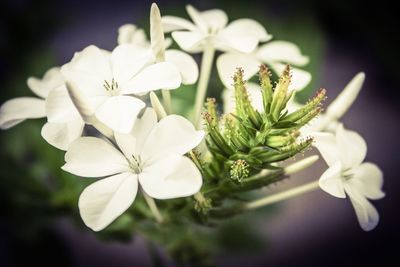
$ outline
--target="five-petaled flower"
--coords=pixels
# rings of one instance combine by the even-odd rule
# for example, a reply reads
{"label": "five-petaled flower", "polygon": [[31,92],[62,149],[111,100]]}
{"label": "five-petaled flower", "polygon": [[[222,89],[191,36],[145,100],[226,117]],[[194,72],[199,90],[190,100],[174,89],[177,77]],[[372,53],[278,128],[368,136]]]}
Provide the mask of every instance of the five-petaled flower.
{"label": "five-petaled flower", "polygon": [[79,207],[81,216],[86,225],[96,231],[103,229],[129,208],[136,196],[139,185],[148,196],[157,199],[166,199],[190,196],[198,192],[202,184],[202,178],[200,172],[192,161],[183,155],[198,145],[204,137],[204,131],[196,131],[192,124],[181,116],[175,115],[169,115],[158,122],[154,109],[148,108],[141,118],[137,120],[131,134],[114,134],[119,150],[110,143],[99,138],[91,137],[83,137],[76,140],[69,148],[65,156],[66,163],[62,168],[66,171],[79,176],[92,177],[106,177],[88,186],[82,193],[79,200]]}
{"label": "five-petaled flower", "polygon": [[137,97],[152,91],[160,89],[175,89],[179,87],[181,83],[181,76],[179,71],[172,63],[164,62],[153,64],[154,60],[151,50],[128,44],[124,44],[116,47],[111,54],[105,52],[94,46],[90,46],[75,55],[71,62],[62,67],[62,72],[67,81],[73,82],[86,96],[95,110],[95,115],[97,119],[113,130],[120,133],[129,133],[131,130],[139,112],[145,107],[145,103]]}
{"label": "five-petaled flower", "polygon": [[354,208],[359,222],[363,230],[369,231],[375,228],[379,221],[379,215],[377,211],[368,199],[376,200],[384,197],[385,193],[381,190],[383,183],[383,175],[381,171],[375,164],[367,162],[363,163],[367,150],[367,146],[364,140],[360,135],[353,131],[345,130],[342,125],[339,125],[336,131],[336,135],[328,133],[323,133],[315,134],[315,145],[318,149],[329,167],[322,175],[319,181],[320,188],[335,197],[342,198],[349,197]]}
{"label": "five-petaled flower", "polygon": [[207,45],[212,45],[214,49],[225,51],[229,51],[233,50],[248,53],[254,50],[257,46],[259,42],[264,42],[269,40],[273,37],[267,33],[263,26],[254,20],[250,19],[238,19],[228,24],[228,18],[226,13],[219,9],[214,9],[200,12],[190,5],[186,5],[187,12],[194,23],[182,18],[173,16],[163,16],[162,20],[165,32],[172,32],[172,37],[183,50],[193,53],[202,52]]}

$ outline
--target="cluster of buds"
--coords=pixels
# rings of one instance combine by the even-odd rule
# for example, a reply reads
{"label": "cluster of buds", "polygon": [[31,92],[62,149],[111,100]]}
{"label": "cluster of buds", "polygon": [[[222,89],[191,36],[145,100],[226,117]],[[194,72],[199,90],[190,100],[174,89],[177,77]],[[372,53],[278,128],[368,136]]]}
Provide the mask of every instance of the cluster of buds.
{"label": "cluster of buds", "polygon": [[[217,114],[217,108],[215,99],[208,99],[206,106],[207,110],[203,115],[208,135],[206,141],[213,158],[204,168],[207,180],[216,183],[221,183],[221,173],[229,174],[229,177],[222,177],[240,186],[253,176],[264,170],[275,171],[280,168],[276,163],[287,159],[307,149],[312,144],[312,138],[301,138],[299,130],[314,118],[321,112],[321,103],[325,98],[326,91],[322,89],[303,107],[289,114],[287,104],[294,92],[289,90],[291,79],[290,66],[286,67],[275,86],[271,83],[269,71],[265,65],[261,65],[259,72],[263,101],[263,110],[256,110],[251,103],[244,79],[242,69],[237,69],[234,78],[235,99],[236,105],[235,111],[220,118]],[[276,182],[276,179],[269,179],[269,183]],[[217,182],[216,177],[220,177]]]}

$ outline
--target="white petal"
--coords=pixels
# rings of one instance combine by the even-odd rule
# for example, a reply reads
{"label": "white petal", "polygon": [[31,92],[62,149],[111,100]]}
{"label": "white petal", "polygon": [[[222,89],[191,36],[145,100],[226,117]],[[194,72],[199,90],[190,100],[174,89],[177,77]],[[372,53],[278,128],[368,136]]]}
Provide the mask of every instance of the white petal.
{"label": "white petal", "polygon": [[266,63],[270,63],[277,62],[296,65],[301,66],[307,65],[310,59],[306,56],[302,55],[300,49],[294,44],[289,42],[283,41],[272,41],[258,48],[257,53],[258,58]]}
{"label": "white petal", "polygon": [[34,93],[42,98],[46,98],[50,91],[55,88],[61,85],[65,82],[63,75],[62,75],[59,67],[53,67],[47,71],[42,79],[34,78],[36,77],[29,77],[27,81],[28,86]]}
{"label": "white petal", "polygon": [[126,172],[99,180],[88,186],[81,194],[79,200],[79,208],[81,217],[86,225],[95,231],[99,231],[105,228],[130,207],[135,199],[138,189],[137,176],[132,173]]}
{"label": "white petal", "polygon": [[217,31],[224,28],[228,22],[228,18],[226,13],[222,10],[218,9],[213,9],[209,10],[200,12],[200,17],[201,15],[202,19],[206,24],[208,29],[213,31]]}
{"label": "white petal", "polygon": [[84,122],[80,119],[76,120],[73,120],[67,123],[47,123],[42,127],[41,134],[44,139],[50,144],[55,147],[62,150],[67,150],[70,144],[82,135],[82,133],[84,126]]}
{"label": "white petal", "polygon": [[319,185],[321,189],[330,194],[333,196],[340,198],[345,198],[346,196],[344,190],[343,179],[341,175],[342,167],[341,163],[338,161],[330,167],[324,172],[319,180]]}
{"label": "white petal", "polygon": [[202,44],[202,40],[203,42],[205,38],[205,35],[199,32],[195,31],[191,32],[187,31],[176,31],[171,34],[176,43],[178,44],[180,48],[186,51],[191,52],[197,51]]}
{"label": "white petal", "polygon": [[[311,74],[306,71],[296,68],[292,68],[292,75],[291,82],[289,88],[291,90],[299,91],[300,90],[304,88],[310,83],[311,79]],[[286,65],[285,64],[277,63],[271,63],[270,65],[273,70],[279,75],[282,73]]]}
{"label": "white petal", "polygon": [[146,162],[154,162],[170,154],[178,154],[182,155],[194,148],[200,143],[204,136],[204,131],[196,131],[193,125],[188,120],[181,116],[175,115],[169,115],[159,121],[157,125],[155,125],[148,136],[141,152],[142,160]]}
{"label": "white petal", "polygon": [[218,49],[225,51],[231,48],[240,52],[249,53],[255,49],[259,42],[269,41],[273,37],[268,34],[262,25],[255,21],[250,19],[239,19],[232,22],[224,29],[219,33],[216,41]]}
{"label": "white petal", "polygon": [[219,76],[221,80],[225,87],[229,88],[233,87],[233,77],[238,67],[243,68],[244,72],[244,79],[247,80],[257,73],[260,63],[253,54],[249,54],[237,53],[231,52],[233,53],[226,53],[219,56],[216,63]]}
{"label": "white petal", "polygon": [[0,108],[0,128],[4,130],[4,129],[8,129],[27,119],[41,118],[46,116],[45,107],[45,101],[34,97],[19,97],[21,98],[16,98],[6,101]]}
{"label": "white petal", "polygon": [[367,162],[360,165],[358,168],[354,169],[353,176],[348,182],[351,183],[352,187],[358,190],[361,194],[370,199],[379,199],[383,198],[386,194],[382,191],[383,181],[383,175],[382,171],[378,167],[378,166],[372,163]]}
{"label": "white petal", "polygon": [[336,119],[340,119],[346,112],[350,107],[357,97],[361,89],[365,79],[365,73],[360,72],[350,81],[342,91],[328,107],[326,113],[330,118]]}
{"label": "white petal", "polygon": [[168,90],[178,88],[181,84],[181,75],[178,69],[174,64],[167,62],[163,62],[154,64],[147,67],[137,74],[136,76],[126,83],[125,83],[121,89],[123,94],[141,94],[160,89]]}
{"label": "white petal", "polygon": [[202,17],[200,12],[195,8],[191,5],[186,5],[186,10],[192,20],[195,24],[202,32],[206,33],[208,29],[207,21],[204,20],[206,19]]}
{"label": "white petal", "polygon": [[195,25],[189,21],[185,19],[179,17],[171,16],[163,16],[162,19],[162,21],[164,32],[170,32],[178,30],[183,30],[196,31],[197,29]]}
{"label": "white petal", "polygon": [[126,158],[111,144],[99,138],[91,137],[80,137],[70,145],[66,154],[65,155],[65,160],[66,162],[62,169],[73,174],[84,177],[101,177],[115,174],[127,171],[129,170],[129,164]]}
{"label": "white petal", "polygon": [[147,39],[144,30],[139,28],[135,25],[131,24],[126,24],[119,27],[118,32],[118,44],[132,44],[141,47],[150,47],[150,44]]}
{"label": "white petal", "polygon": [[147,65],[155,60],[152,50],[149,48],[141,48],[131,44],[123,44],[116,47],[112,52],[111,59],[113,78],[121,85],[133,77],[141,70]]}
{"label": "white petal", "polygon": [[364,139],[356,132],[344,129],[343,125],[341,123],[336,130],[336,137],[337,143],[341,151],[341,157],[344,169],[348,169],[359,166],[365,158],[367,151],[367,145]]}
{"label": "white petal", "polygon": [[124,134],[115,132],[114,135],[118,146],[121,150],[127,159],[132,159],[132,156],[135,156],[136,139],[131,133],[127,134]]}
{"label": "white petal", "polygon": [[173,49],[169,49],[171,50],[166,50],[165,55],[165,60],[172,63],[179,69],[182,79],[182,83],[185,84],[193,84],[197,81],[199,73],[198,67],[197,64],[193,58],[189,55],[181,51]]}
{"label": "white petal", "polygon": [[249,35],[253,36],[257,38],[259,42],[264,42],[269,41],[272,37],[272,35],[269,35],[265,29],[261,24],[254,20],[250,19],[242,18],[231,22],[226,28],[226,31],[237,35]]}
{"label": "white petal", "polygon": [[335,137],[333,134],[327,133],[318,132],[313,134],[315,142],[313,144],[319,151],[322,156],[328,165],[329,166],[333,166],[336,162],[340,161],[341,163],[341,154]]}
{"label": "white petal", "polygon": [[64,65],[61,70],[66,80],[74,82],[82,90],[88,95],[97,95],[106,94],[106,90],[104,88],[104,81],[110,82],[113,77],[112,76],[110,61],[110,56],[105,53],[96,46],[89,46],[80,52],[76,53],[71,62]]}
{"label": "white petal", "polygon": [[141,118],[137,119],[132,130],[131,134],[135,137],[136,141],[135,155],[139,155],[146,140],[154,126],[157,124],[157,116],[155,111],[151,108],[146,108],[145,112],[144,113]]}
{"label": "white petal", "polygon": [[120,133],[128,133],[131,131],[138,114],[145,107],[145,103],[141,100],[137,98],[129,96],[115,96],[111,97],[106,101],[96,110],[95,114],[98,119],[107,126],[113,130]]}
{"label": "white petal", "polygon": [[156,162],[150,166],[146,166],[142,173],[139,174],[139,180],[140,184],[146,193],[150,196],[157,199],[167,199],[190,196],[195,194],[200,190],[202,183],[202,178],[199,171],[193,162],[189,159],[180,155],[171,155],[161,160]]}
{"label": "white petal", "polygon": [[49,122],[60,123],[64,123],[81,118],[79,113],[72,102],[65,85],[63,85],[57,88],[56,88],[50,92],[46,100],[46,111],[47,117]]}
{"label": "white petal", "polygon": [[348,195],[355,210],[359,223],[361,227],[364,231],[368,231],[372,230],[376,227],[379,222],[379,215],[377,211],[373,205],[363,196],[358,191],[347,184],[345,184],[345,190]]}

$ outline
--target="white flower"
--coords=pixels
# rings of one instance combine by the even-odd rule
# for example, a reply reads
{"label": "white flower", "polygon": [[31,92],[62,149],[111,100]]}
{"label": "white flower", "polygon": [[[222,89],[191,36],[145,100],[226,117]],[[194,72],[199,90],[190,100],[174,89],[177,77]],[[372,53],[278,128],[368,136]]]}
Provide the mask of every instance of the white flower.
{"label": "white flower", "polygon": [[166,62],[152,64],[154,61],[151,50],[140,48],[136,46],[127,44],[123,44],[116,47],[111,54],[106,53],[94,46],[90,46],[85,49],[74,57],[72,61],[62,67],[62,72],[67,81],[73,82],[87,97],[94,109],[96,118],[114,131],[122,133],[129,133],[139,112],[144,108],[145,104],[142,100],[134,96],[142,95],[154,90],[163,89],[174,89],[179,87],[181,82],[181,77],[179,71],[173,64]]}
{"label": "white flower", "polygon": [[46,113],[48,122],[42,127],[41,134],[44,139],[50,144],[61,150],[67,150],[68,146],[75,140],[82,135],[85,123],[81,116],[72,102],[67,90],[65,83],[64,84],[52,90],[46,99]]}
{"label": "white flower", "polygon": [[198,192],[202,184],[202,178],[200,172],[192,161],[183,155],[198,145],[204,137],[204,132],[195,130],[192,124],[181,116],[171,115],[161,119],[157,124],[157,118],[154,110],[148,108],[142,117],[136,121],[131,134],[114,134],[120,151],[108,142],[94,137],[83,137],[75,141],[70,147],[65,156],[66,163],[61,169],[79,176],[94,177],[106,177],[88,186],[82,193],[79,200],[79,207],[81,216],[86,225],[96,231],[102,230],[129,208],[136,196],[139,184],[146,194],[155,199],[168,199],[189,196]]}
{"label": "white flower", "polygon": [[[178,68],[181,74],[183,84],[193,84],[197,81],[199,73],[197,64],[191,56],[181,51],[174,49],[167,49],[165,52],[165,61],[172,63]],[[130,44],[144,48],[151,49],[151,43],[147,40],[145,32],[141,29],[132,24],[127,24],[120,27],[118,31],[118,44]],[[168,47],[171,43],[171,39],[165,39],[165,46]],[[155,55],[153,54],[152,58],[155,60]]]}
{"label": "white flower", "polygon": [[225,12],[219,9],[214,9],[200,12],[190,5],[186,5],[186,9],[193,23],[185,19],[173,16],[163,16],[162,20],[165,32],[172,32],[172,37],[183,50],[194,53],[203,51],[206,45],[211,44],[215,49],[223,51],[229,51],[234,50],[248,53],[255,49],[259,42],[265,42],[272,38],[259,23],[251,19],[238,19],[228,24],[228,18]]}
{"label": "white flower", "polygon": [[[258,72],[260,64],[265,63],[276,73],[280,75],[284,69],[286,64],[290,64],[293,66],[303,66],[309,63],[309,57],[302,55],[300,49],[292,43],[284,41],[272,41],[261,46],[251,53],[228,52],[218,57],[217,62],[217,69],[222,82],[226,88],[231,88],[233,83],[233,75],[237,67],[240,67],[244,69],[244,79],[249,79],[255,75]],[[292,75],[291,84],[289,88],[297,91],[306,87],[311,80],[311,74],[298,68],[292,67]]]}
{"label": "white flower", "polygon": [[34,97],[19,97],[7,101],[0,107],[0,129],[8,129],[18,124],[26,119],[41,118],[46,116],[45,107],[45,100],[51,90],[64,83],[64,80],[57,66],[47,71],[42,79],[38,79],[31,76],[27,81],[28,86],[34,94],[35,94],[40,98]]}
{"label": "white flower", "polygon": [[355,132],[344,129],[342,123],[337,127],[336,134],[322,133],[315,134],[315,145],[318,149],[329,167],[322,175],[319,181],[320,188],[335,197],[342,198],[349,197],[354,208],[359,222],[363,230],[368,231],[374,229],[379,221],[379,215],[377,211],[367,199],[377,200],[384,197],[385,195],[381,188],[383,184],[383,175],[381,171],[375,164],[367,162],[363,164],[366,154],[367,146],[363,138]]}

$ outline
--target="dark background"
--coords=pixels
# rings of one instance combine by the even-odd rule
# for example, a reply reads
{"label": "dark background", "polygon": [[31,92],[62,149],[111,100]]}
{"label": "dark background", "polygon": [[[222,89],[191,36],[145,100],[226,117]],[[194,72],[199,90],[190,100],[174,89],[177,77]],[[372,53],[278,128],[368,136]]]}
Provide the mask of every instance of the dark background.
{"label": "dark background", "polygon": [[[388,1],[316,1],[221,1],[190,1],[198,9],[220,8],[226,10],[230,18],[249,17],[260,21],[275,37],[297,43],[312,62],[308,68],[315,76],[310,88],[326,87],[328,91],[328,103],[359,70],[366,71],[367,78],[362,94],[343,120],[348,127],[358,131],[364,136],[369,146],[367,160],[375,162],[384,170],[386,198],[374,203],[381,216],[381,222],[374,231],[367,233],[360,230],[349,202],[329,197],[321,191],[287,201],[271,220],[266,220],[261,227],[270,244],[263,250],[245,255],[222,255],[217,259],[220,266],[359,266],[399,266],[399,185],[399,112],[398,105],[399,89],[399,45],[398,14]],[[134,23],[146,28],[151,1],[62,0],[56,1],[1,0],[0,9],[0,104],[10,98],[29,94],[24,80],[31,75],[41,76],[48,67],[62,64],[69,60],[75,52],[92,43],[109,50],[115,46],[118,27],[125,23]],[[0,266],[30,266],[39,264],[43,266],[147,266],[151,263],[141,240],[126,244],[100,242],[88,231],[77,230],[71,222],[63,217],[58,222],[49,224],[35,220],[36,232],[30,235],[20,229],[32,227],[34,217],[46,217],[36,205],[41,198],[30,198],[31,192],[22,195],[27,199],[19,202],[12,200],[15,195],[20,194],[18,182],[10,178],[15,172],[23,179],[32,169],[20,170],[21,166],[5,147],[11,143],[7,138],[18,133],[18,126],[7,133],[0,132],[1,145],[0,240]],[[184,8],[185,1],[167,0],[158,2],[162,13],[186,16]],[[311,179],[308,173],[285,185],[297,184],[304,179]],[[24,151],[24,144],[12,143],[17,151]],[[28,138],[24,140],[30,148],[29,135],[22,135]],[[29,159],[36,156],[20,152]],[[42,143],[44,149],[50,149]]]}

